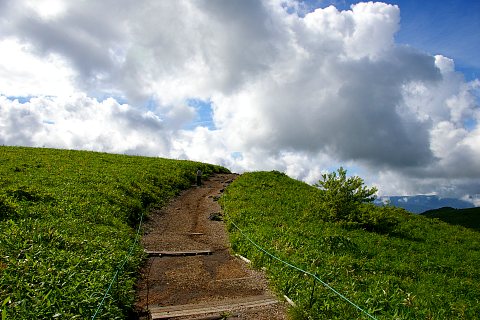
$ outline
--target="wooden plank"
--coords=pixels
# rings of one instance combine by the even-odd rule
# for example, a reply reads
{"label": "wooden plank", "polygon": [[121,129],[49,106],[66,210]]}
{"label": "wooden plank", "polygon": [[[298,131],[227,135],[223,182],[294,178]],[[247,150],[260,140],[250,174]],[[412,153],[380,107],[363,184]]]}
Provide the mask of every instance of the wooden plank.
{"label": "wooden plank", "polygon": [[195,316],[194,320],[222,320],[239,317],[238,314],[229,314],[227,318],[222,314],[215,314],[217,315],[213,315],[196,317]]}
{"label": "wooden plank", "polygon": [[[230,303],[246,303],[267,299],[275,299],[270,295],[255,295],[257,296],[252,296],[232,298],[227,298],[223,300],[214,300],[206,302],[196,303],[191,304],[179,305],[161,306],[153,307],[153,309],[171,310],[185,309],[189,309],[198,307],[213,306],[221,306]],[[152,308],[149,309],[152,310]]]}
{"label": "wooden plank", "polygon": [[230,281],[241,281],[251,279],[254,277],[252,276],[246,276],[248,277],[233,278],[219,279],[213,280],[217,282]]}
{"label": "wooden plank", "polygon": [[249,264],[251,263],[251,261],[245,257],[241,255],[237,254],[235,255],[245,262]]}
{"label": "wooden plank", "polygon": [[278,303],[276,299],[270,296],[261,295],[263,296],[255,296],[244,298],[231,299],[222,301],[207,303],[182,305],[162,307],[150,308],[151,318],[152,320],[159,319],[164,319],[177,317],[199,315],[213,313],[221,313],[221,312],[238,310],[246,308],[258,307],[270,305]]}
{"label": "wooden plank", "polygon": [[287,303],[293,307],[296,307],[296,304],[287,296],[285,295],[283,296],[284,298],[287,302]]}
{"label": "wooden plank", "polygon": [[188,256],[205,255],[209,255],[213,253],[211,250],[198,250],[178,251],[159,251],[145,250],[146,253],[150,256],[161,256],[159,257],[166,256]]}

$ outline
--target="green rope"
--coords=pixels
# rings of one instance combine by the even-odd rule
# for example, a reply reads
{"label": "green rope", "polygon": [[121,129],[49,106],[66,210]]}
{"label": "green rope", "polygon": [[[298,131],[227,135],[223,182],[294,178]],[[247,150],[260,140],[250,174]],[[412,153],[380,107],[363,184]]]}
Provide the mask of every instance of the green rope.
{"label": "green rope", "polygon": [[343,295],[337,291],[328,284],[320,279],[319,277],[312,273],[304,270],[281,259],[267,251],[252,240],[232,221],[230,221],[235,228],[238,229],[241,234],[251,243],[258,249],[269,256],[286,265],[298,271],[311,276],[316,280],[339,296],[357,309],[365,314],[372,319],[376,320],[376,318],[371,315],[356,304],[351,301]]}
{"label": "green rope", "polygon": [[111,289],[113,284],[118,277],[119,274],[125,265],[128,259],[132,254],[134,248],[138,241],[139,232],[142,225],[143,219],[143,211],[142,213],[138,228],[137,227],[135,238],[133,243],[129,251],[117,268],[115,273],[103,297],[96,310],[96,311],[90,320],[94,320],[97,316],[103,306],[107,296]]}

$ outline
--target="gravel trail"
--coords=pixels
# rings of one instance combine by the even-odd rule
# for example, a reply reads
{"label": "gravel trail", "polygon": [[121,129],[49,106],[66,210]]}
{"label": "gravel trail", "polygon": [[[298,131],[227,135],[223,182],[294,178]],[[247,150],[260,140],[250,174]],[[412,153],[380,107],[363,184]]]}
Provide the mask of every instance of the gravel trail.
{"label": "gravel trail", "polygon": [[[153,310],[157,307],[197,304],[203,305],[224,303],[240,299],[258,296],[275,297],[268,289],[268,284],[264,274],[249,268],[244,261],[230,254],[230,246],[225,225],[222,221],[215,221],[212,216],[221,216],[222,212],[217,200],[224,188],[236,178],[236,174],[217,174],[204,181],[202,187],[193,187],[183,192],[166,207],[151,213],[145,225],[145,233],[142,239],[143,248],[152,251],[182,251],[211,250],[212,254],[204,255],[173,257],[166,256],[149,258],[142,270],[142,274],[137,286],[137,310]],[[280,302],[276,304],[232,311],[175,318],[176,319],[235,319],[251,319],[266,320],[287,319],[285,304]]]}

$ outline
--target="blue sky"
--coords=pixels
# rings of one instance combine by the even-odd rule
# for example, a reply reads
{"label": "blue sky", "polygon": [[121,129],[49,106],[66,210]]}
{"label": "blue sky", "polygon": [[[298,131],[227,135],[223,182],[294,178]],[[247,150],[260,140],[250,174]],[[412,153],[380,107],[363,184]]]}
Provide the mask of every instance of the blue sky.
{"label": "blue sky", "polygon": [[188,106],[195,108],[196,115],[195,119],[185,127],[188,129],[193,129],[198,126],[202,126],[206,127],[210,130],[215,130],[215,125],[213,121],[213,113],[211,103],[211,101],[207,100],[193,99],[189,99],[187,102]]}
{"label": "blue sky", "polygon": [[[29,0],[0,0],[0,144],[79,149],[194,160],[224,165],[233,171],[280,170],[297,179],[313,184],[326,172],[342,166],[363,177],[369,185],[377,186],[381,195],[437,194],[441,196],[472,199],[480,205],[480,112],[479,45],[480,1],[421,1],[405,0],[382,2],[266,0],[215,0],[201,1],[179,0],[123,0],[121,7],[109,1]],[[339,9],[327,8],[331,3]]]}
{"label": "blue sky", "polygon": [[480,1],[451,0],[435,1],[421,1],[408,0],[395,2],[401,8],[401,28],[396,39],[400,43],[405,43],[433,54],[441,54],[454,59],[458,70],[462,71],[469,80],[480,77],[480,61],[479,57],[480,47]]}
{"label": "blue sky", "polygon": [[[480,1],[476,0],[398,0],[384,2],[398,5],[401,12],[401,27],[396,36],[397,43],[409,45],[432,54],[440,54],[454,59],[458,70],[462,71],[467,79],[471,80],[480,77]],[[331,1],[314,0],[305,2],[312,8],[333,5],[342,10],[348,10],[352,4],[358,3],[358,1],[335,0]]]}

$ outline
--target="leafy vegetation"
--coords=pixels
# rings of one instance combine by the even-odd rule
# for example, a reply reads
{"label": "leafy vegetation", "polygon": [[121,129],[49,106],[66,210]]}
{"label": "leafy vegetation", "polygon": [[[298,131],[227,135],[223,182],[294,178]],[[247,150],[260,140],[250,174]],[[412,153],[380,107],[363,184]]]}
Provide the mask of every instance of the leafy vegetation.
{"label": "leafy vegetation", "polygon": [[[134,282],[143,253],[139,245],[133,245],[137,227],[143,213],[152,206],[161,206],[172,197],[195,182],[195,173],[198,167],[207,175],[228,170],[221,167],[194,162],[77,151],[7,147],[0,147],[0,304],[2,319],[85,319],[93,316],[108,287],[111,280],[117,271],[121,272],[96,319],[124,319],[131,310],[134,300]],[[134,252],[131,256],[127,255],[132,247]],[[126,258],[125,263],[121,269],[119,265]]]}
{"label": "leafy vegetation", "polygon": [[359,306],[378,319],[476,319],[480,313],[480,272],[478,265],[480,258],[480,233],[450,225],[438,220],[411,214],[402,209],[393,207],[377,207],[369,203],[355,204],[357,215],[351,219],[333,219],[325,203],[326,191],[289,178],[278,172],[258,172],[244,174],[228,187],[221,201],[225,211],[233,249],[252,260],[255,267],[266,267],[271,282],[278,294],[287,294],[297,305],[292,311],[293,319],[363,319],[369,317],[313,279],[270,257],[256,248],[234,227],[233,223],[241,229],[255,242],[279,258],[314,274]]}
{"label": "leafy vegetation", "polygon": [[367,202],[372,202],[377,189],[364,186],[363,178],[362,180],[359,176],[347,177],[347,171],[341,167],[338,170],[338,176],[336,171],[327,174],[323,174],[321,179],[315,186],[322,190],[322,203],[324,207],[321,213],[328,213],[323,217],[331,220],[339,220],[354,221],[358,220],[359,213],[361,204]]}
{"label": "leafy vegetation", "polygon": [[453,225],[458,225],[478,231],[480,231],[480,207],[464,209],[456,209],[449,207],[446,207],[438,209],[432,210],[427,211],[421,214],[430,218],[436,218],[443,221]]}

